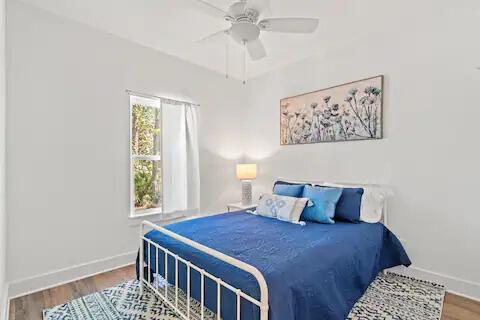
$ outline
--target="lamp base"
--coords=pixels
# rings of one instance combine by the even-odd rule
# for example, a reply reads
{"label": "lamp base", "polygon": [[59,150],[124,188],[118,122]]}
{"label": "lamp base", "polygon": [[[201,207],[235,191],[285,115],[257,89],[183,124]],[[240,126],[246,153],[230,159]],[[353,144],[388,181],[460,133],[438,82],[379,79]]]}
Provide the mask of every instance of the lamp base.
{"label": "lamp base", "polygon": [[251,180],[242,180],[242,205],[251,205],[252,203],[252,187]]}

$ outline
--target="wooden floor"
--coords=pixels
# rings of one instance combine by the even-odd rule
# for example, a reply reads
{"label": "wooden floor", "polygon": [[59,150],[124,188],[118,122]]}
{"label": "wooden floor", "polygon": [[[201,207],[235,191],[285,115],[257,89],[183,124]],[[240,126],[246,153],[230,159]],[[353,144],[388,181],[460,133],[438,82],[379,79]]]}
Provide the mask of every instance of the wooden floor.
{"label": "wooden floor", "polygon": [[11,300],[10,305],[10,320],[42,320],[42,310],[58,305],[79,297],[114,286],[120,283],[135,277],[135,270],[133,265],[90,277],[63,285],[42,291],[31,294]]}
{"label": "wooden floor", "polygon": [[[49,308],[67,302],[71,300],[115,285],[135,277],[135,273],[133,265],[80,280],[56,287],[11,300],[9,320],[38,320],[42,319],[42,309]],[[480,302],[473,301],[465,298],[447,293],[443,310],[442,320],[480,320]]]}
{"label": "wooden floor", "polygon": [[442,316],[442,320],[480,320],[480,302],[461,297],[453,294],[447,293],[445,299],[443,311]]}

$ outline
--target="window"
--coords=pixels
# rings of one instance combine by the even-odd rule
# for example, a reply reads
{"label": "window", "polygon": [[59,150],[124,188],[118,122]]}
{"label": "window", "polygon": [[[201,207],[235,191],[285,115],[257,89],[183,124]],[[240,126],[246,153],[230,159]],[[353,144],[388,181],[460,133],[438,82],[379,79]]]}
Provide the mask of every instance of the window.
{"label": "window", "polygon": [[162,163],[162,113],[160,100],[158,99],[130,95],[130,114],[131,124],[130,149],[131,159],[130,163],[131,177],[131,216],[161,213],[163,208],[163,186]]}
{"label": "window", "polygon": [[191,103],[170,99],[139,94],[129,92],[130,132],[130,214],[132,218],[155,214],[180,214],[187,215],[191,213],[196,213],[200,205],[200,184],[198,134],[198,106]]}

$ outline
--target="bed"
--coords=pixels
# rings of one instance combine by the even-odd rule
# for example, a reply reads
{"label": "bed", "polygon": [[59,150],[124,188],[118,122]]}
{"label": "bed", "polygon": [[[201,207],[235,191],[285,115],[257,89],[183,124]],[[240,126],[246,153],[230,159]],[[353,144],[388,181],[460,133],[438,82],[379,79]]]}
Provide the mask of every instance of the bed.
{"label": "bed", "polygon": [[[161,275],[177,288],[183,291],[217,314],[217,319],[241,319],[280,320],[293,319],[312,320],[316,319],[335,320],[345,319],[353,306],[381,270],[399,265],[410,266],[410,261],[397,237],[381,223],[346,223],[338,222],[333,225],[306,222],[304,226],[255,215],[245,211],[239,211],[184,221],[161,228],[147,223],[153,230],[141,236],[141,248],[137,262],[137,273],[141,283],[154,289],[150,284],[155,274]],[[183,312],[182,317],[188,320],[191,315]],[[175,309],[176,303],[170,300],[169,305]]]}

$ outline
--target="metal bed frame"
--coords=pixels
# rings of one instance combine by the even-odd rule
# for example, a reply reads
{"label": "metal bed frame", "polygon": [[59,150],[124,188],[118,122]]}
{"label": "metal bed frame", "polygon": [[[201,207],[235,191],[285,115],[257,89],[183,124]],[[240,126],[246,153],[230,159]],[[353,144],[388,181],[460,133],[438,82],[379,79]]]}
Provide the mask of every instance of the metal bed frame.
{"label": "metal bed frame", "polygon": [[[217,320],[221,320],[221,288],[223,287],[235,293],[237,298],[236,305],[236,319],[241,320],[241,300],[242,298],[258,306],[260,310],[260,320],[268,320],[269,301],[267,284],[263,275],[257,268],[239,260],[189,239],[164,228],[147,221],[143,221],[140,230],[140,257],[139,261],[140,277],[140,293],[143,294],[145,286],[152,290],[154,293],[164,301],[184,319],[188,320],[192,319],[191,315],[190,306],[191,291],[190,286],[190,274],[192,269],[200,273],[201,278],[200,285],[201,296],[200,299],[201,310],[200,319],[204,320],[205,299],[204,294],[204,287],[205,277],[209,278],[217,283],[217,299],[216,316]],[[149,227],[196,249],[247,272],[254,276],[258,283],[260,290],[260,300],[255,299],[238,288],[236,288],[219,278],[154,242],[144,236],[145,227]],[[175,298],[173,302],[168,299],[168,289],[166,285],[163,293],[151,284],[151,272],[148,272],[148,278],[146,279],[143,271],[145,266],[148,266],[151,271],[155,270],[157,275],[162,277],[168,281],[168,259],[169,255],[175,259],[175,282],[174,286]],[[178,268],[180,262],[186,265],[187,274],[186,301],[186,313],[182,312],[179,307],[178,298],[179,291],[178,282]],[[386,193],[385,205],[384,205],[381,222],[388,227],[387,203],[387,199],[393,195],[392,191],[389,187],[373,184],[360,184],[360,186],[382,188]],[[159,275],[158,260],[158,252],[163,250],[165,258],[165,270],[164,275]],[[150,258],[151,246],[155,247],[156,268],[150,268]],[[148,265],[145,261],[144,243],[147,243]],[[297,182],[309,184],[322,184],[322,182],[302,181]],[[292,180],[286,179],[276,179],[280,180],[293,182]],[[344,186],[355,185],[347,183],[342,183]]]}
{"label": "metal bed frame", "polygon": [[[144,285],[150,289],[180,315],[183,319],[188,320],[192,319],[191,315],[190,306],[191,291],[190,286],[190,274],[192,269],[200,273],[200,286],[201,296],[200,301],[201,309],[200,320],[204,319],[204,311],[205,307],[204,290],[205,276],[217,283],[217,303],[216,314],[217,320],[221,320],[221,288],[223,287],[235,293],[237,298],[236,305],[236,319],[241,320],[241,300],[242,298],[258,306],[260,310],[260,320],[268,320],[268,288],[264,277],[258,269],[248,264],[191,240],[148,221],[143,221],[140,229],[140,255],[139,262],[140,294],[144,293]],[[199,250],[249,273],[254,276],[258,283],[260,290],[260,300],[255,299],[238,288],[236,288],[221,279],[188,261],[158,244],[145,237],[144,232],[144,227],[149,227],[192,247]],[[146,265],[151,271],[156,270],[155,274],[162,277],[168,281],[168,260],[169,255],[175,259],[175,286],[174,284],[175,297],[174,301],[170,301],[168,297],[168,289],[165,284],[163,292],[152,285],[151,272],[149,272],[146,280],[143,270]],[[186,313],[179,309],[178,267],[181,262],[187,267],[186,307]],[[160,251],[164,251],[165,263],[165,271],[163,275],[159,275],[158,260]],[[152,268],[148,265],[151,263],[150,254],[152,246],[155,248],[156,268]],[[145,242],[147,247],[147,258],[148,263],[145,262],[145,250],[144,246]]]}

